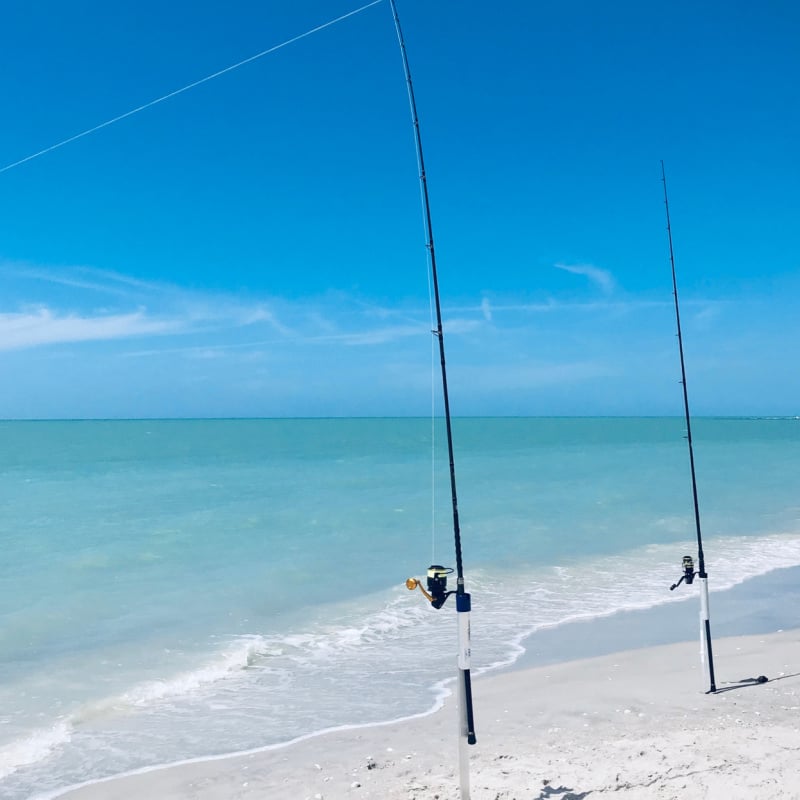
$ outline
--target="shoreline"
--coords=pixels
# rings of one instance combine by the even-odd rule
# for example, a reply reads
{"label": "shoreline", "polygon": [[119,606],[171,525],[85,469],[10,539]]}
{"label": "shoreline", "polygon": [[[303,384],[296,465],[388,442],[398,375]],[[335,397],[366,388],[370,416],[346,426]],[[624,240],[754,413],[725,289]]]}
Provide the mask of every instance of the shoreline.
{"label": "shoreline", "polygon": [[[543,699],[525,689],[543,682],[557,684],[564,705],[560,713],[574,722],[573,704],[594,708],[587,714],[614,728],[607,685],[590,677],[598,673],[632,688],[641,708],[650,706],[662,726],[677,721],[685,735],[690,708],[699,715],[700,729],[718,738],[712,715],[737,703],[725,703],[727,694],[780,694],[788,686],[796,709],[783,715],[776,730],[788,726],[796,737],[800,681],[800,634],[800,630],[764,633],[790,627],[792,597],[800,598],[800,566],[776,570],[712,595],[711,605],[718,693],[703,700],[699,659],[696,598],[643,610],[621,612],[605,618],[575,622],[538,632],[522,641],[526,651],[513,664],[475,677],[475,694],[478,746],[469,748],[476,772],[495,787],[499,762],[509,762],[498,772],[508,774],[506,766],[524,762],[530,771],[531,751],[543,747],[541,731],[516,719],[508,735],[525,757],[516,754],[510,745],[501,746],[500,729],[523,708],[535,719],[547,716],[550,728],[561,730],[550,693]],[[170,800],[220,800],[231,797],[385,798],[422,796],[458,797],[453,698],[448,696],[438,707],[400,720],[321,731],[287,742],[239,754],[229,754],[152,767],[39,796],[72,800],[127,800],[148,795]],[[750,668],[771,678],[766,685],[732,691],[726,684],[735,665],[739,681]],[[672,686],[676,698],[663,705],[653,693],[653,685]],[[663,735],[644,725],[637,711],[641,736],[652,739]],[[643,642],[633,650],[618,646],[631,638]],[[788,794],[770,794],[774,797],[800,797],[800,786]],[[426,740],[435,751],[421,754],[418,749]],[[481,734],[481,720],[496,718]],[[486,747],[499,751],[487,762]],[[769,669],[765,662],[777,659],[782,664]],[[605,755],[593,768],[598,769],[609,759]],[[550,797],[530,790],[530,798]],[[593,784],[592,795],[606,791]],[[756,667],[761,650],[765,666]],[[730,637],[731,630],[751,635]],[[540,782],[538,792],[553,785]],[[498,790],[491,799],[507,797]],[[622,783],[613,792],[627,792]],[[514,693],[527,695],[520,703]],[[415,787],[414,780],[428,783]]]}
{"label": "shoreline", "polygon": [[[524,651],[511,665],[500,669],[510,671],[680,642],[699,641],[699,598],[695,587],[684,601],[665,603],[647,608],[622,610],[608,616],[577,620],[538,631],[520,641]],[[727,589],[711,592],[709,603],[712,639],[768,633],[800,627],[800,565],[778,568],[746,580]],[[665,595],[670,592],[665,585]]]}
{"label": "shoreline", "polygon": [[[611,796],[637,798],[691,797],[748,798],[768,791],[771,798],[800,797],[800,779],[795,770],[800,713],[800,629],[771,634],[718,639],[719,691],[712,696],[702,693],[696,643],[672,644],[477,678],[474,684],[478,745],[469,749],[473,797],[492,798],[574,798]],[[437,797],[444,800],[459,798],[455,709],[451,697],[438,713],[398,723],[326,733],[283,748],[163,768],[87,785],[59,795],[68,800],[128,800],[150,796],[165,800],[249,800],[262,797],[384,800]],[[768,683],[740,685],[741,680],[767,674]]]}

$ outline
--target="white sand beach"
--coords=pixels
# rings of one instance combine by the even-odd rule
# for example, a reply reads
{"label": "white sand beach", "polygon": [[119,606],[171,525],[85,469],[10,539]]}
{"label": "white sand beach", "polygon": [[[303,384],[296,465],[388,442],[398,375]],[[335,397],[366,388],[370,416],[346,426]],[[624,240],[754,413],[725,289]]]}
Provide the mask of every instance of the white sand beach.
{"label": "white sand beach", "polygon": [[[716,639],[714,652],[718,694],[704,695],[698,643],[671,644],[542,667],[485,675],[473,681],[478,744],[470,748],[471,797],[480,800],[577,800],[581,798],[702,798],[726,800],[800,797],[800,629],[770,634]],[[450,700],[442,710],[428,716],[389,725],[332,732],[277,749],[240,756],[163,768],[85,786],[62,795],[65,800],[251,800],[269,798],[340,800],[456,800],[459,796],[455,708]],[[768,683],[739,685],[742,680],[767,675]]]}

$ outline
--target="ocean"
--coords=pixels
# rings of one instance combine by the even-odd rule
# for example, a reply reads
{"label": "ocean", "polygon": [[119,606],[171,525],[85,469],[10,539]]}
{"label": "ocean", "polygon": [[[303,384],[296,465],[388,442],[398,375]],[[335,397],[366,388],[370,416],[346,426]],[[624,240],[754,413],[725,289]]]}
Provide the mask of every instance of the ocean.
{"label": "ocean", "polygon": [[[372,724],[429,712],[441,703],[456,669],[456,615],[452,599],[438,612],[403,584],[408,576],[423,578],[430,563],[454,566],[449,476],[443,422],[429,419],[285,419],[277,420],[0,422],[0,795],[6,800],[53,797],[72,785],[161,764],[273,746],[339,726]],[[683,603],[689,639],[697,628],[697,585],[670,592],[685,554],[697,555],[685,423],[679,418],[464,418],[453,422],[466,588],[473,597],[472,642],[474,673],[510,666],[542,635],[610,615]],[[784,567],[800,566],[800,419],[698,418],[693,423],[697,480],[714,626],[714,594]],[[638,646],[635,627],[625,645]]]}

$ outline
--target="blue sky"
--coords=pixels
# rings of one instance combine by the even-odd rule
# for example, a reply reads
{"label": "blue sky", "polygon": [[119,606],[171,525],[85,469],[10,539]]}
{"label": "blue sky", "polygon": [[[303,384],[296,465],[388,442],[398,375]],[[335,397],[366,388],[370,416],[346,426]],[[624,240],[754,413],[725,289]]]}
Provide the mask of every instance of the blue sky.
{"label": "blue sky", "polygon": [[[105,3],[5,0],[0,26],[0,418],[89,417],[427,415],[438,390],[415,152],[401,61],[387,0],[194,88],[15,167],[17,161],[361,7],[359,0],[296,0]],[[798,298],[800,294],[800,102],[800,7],[791,2],[461,2],[397,0],[415,84],[431,198],[454,414],[683,414],[660,168],[666,163],[691,405],[695,414],[800,414]]]}

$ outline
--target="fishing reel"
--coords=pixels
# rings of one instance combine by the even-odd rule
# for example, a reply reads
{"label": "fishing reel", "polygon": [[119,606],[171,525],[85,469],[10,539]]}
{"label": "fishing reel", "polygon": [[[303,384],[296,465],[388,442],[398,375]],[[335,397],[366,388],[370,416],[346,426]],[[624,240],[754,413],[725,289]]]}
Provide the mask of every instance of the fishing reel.
{"label": "fishing reel", "polygon": [[435,609],[439,609],[443,606],[447,598],[451,595],[456,594],[455,590],[447,591],[447,576],[454,572],[453,568],[444,567],[439,565],[432,565],[428,568],[426,582],[427,586],[427,590],[421,585],[421,581],[415,578],[411,577],[406,580],[406,587],[411,591],[418,588]]}
{"label": "fishing reel", "polygon": [[678,581],[670,586],[671,591],[677,588],[684,580],[687,585],[692,584],[696,574],[692,557],[687,555],[682,558],[682,568],[684,573]]}

